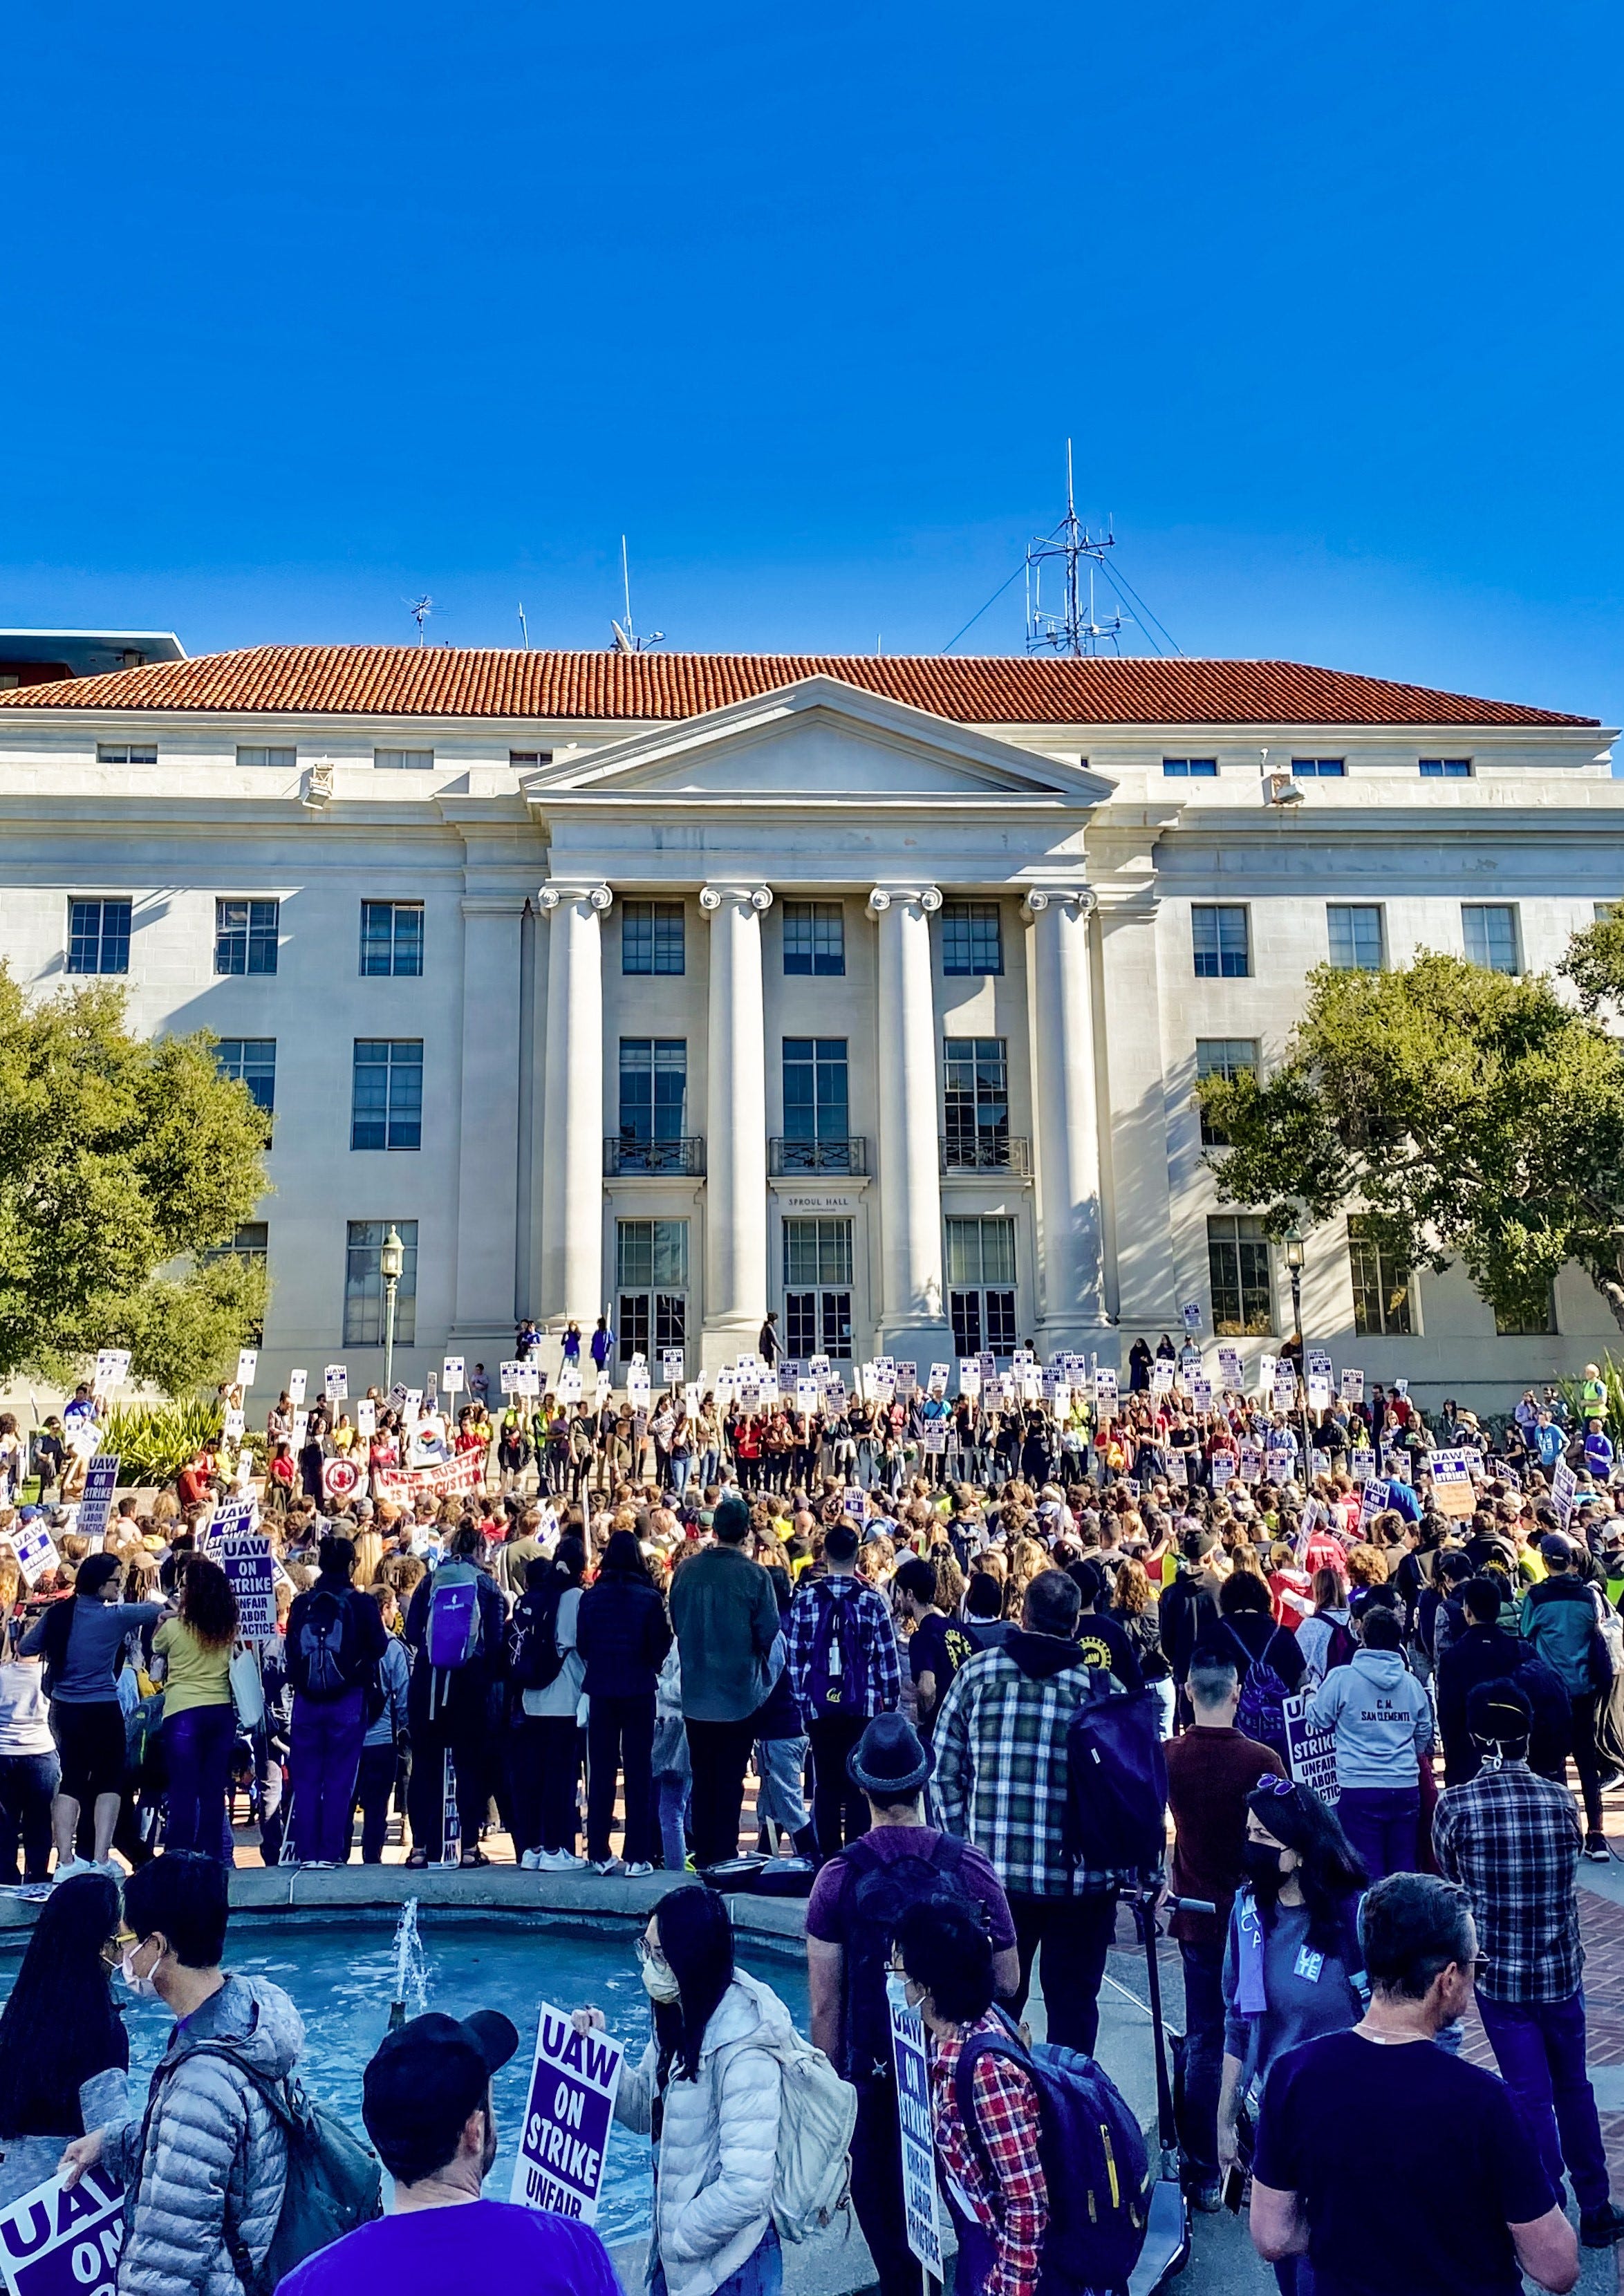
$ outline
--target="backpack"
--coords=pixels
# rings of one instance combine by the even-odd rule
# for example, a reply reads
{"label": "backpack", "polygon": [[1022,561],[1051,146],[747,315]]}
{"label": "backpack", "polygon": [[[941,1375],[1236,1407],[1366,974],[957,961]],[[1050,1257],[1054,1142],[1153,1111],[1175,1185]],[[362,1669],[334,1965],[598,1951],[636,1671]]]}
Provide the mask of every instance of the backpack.
{"label": "backpack", "polygon": [[843,2071],[848,2080],[861,2081],[891,2077],[893,2066],[890,2011],[886,1983],[897,1926],[907,1907],[924,1900],[955,1902],[983,1928],[984,1910],[958,1876],[966,1842],[943,1833],[928,1857],[904,1856],[893,1861],[881,1858],[863,1835],[843,1851],[845,1871],[840,1898],[845,1998]]}
{"label": "backpack", "polygon": [[1244,1737],[1274,1750],[1284,1759],[1288,1751],[1284,1703],[1290,1693],[1283,1678],[1264,1658],[1254,1658],[1232,1625],[1227,1628],[1238,1649],[1243,1652],[1247,1662],[1234,1725]]}
{"label": "backpack", "polygon": [[849,2200],[850,2148],[858,2111],[856,2087],[839,2075],[826,2054],[791,2029],[774,2031],[767,2042],[752,2038],[738,2046],[761,2047],[781,2066],[781,2103],[771,2203],[773,2220],[783,2240],[797,2244],[826,2229]]}
{"label": "backpack", "polygon": [[481,1650],[482,1620],[480,1599],[480,1573],[471,1562],[446,1561],[434,1570],[428,1601],[424,1645],[431,1666],[438,1671],[455,1670],[465,1666]]}
{"label": "backpack", "polygon": [[1359,1645],[1350,1626],[1345,1621],[1333,1620],[1330,1626],[1325,1660],[1325,1674],[1350,1663]]}
{"label": "backpack", "polygon": [[288,1671],[296,1691],[319,1702],[335,1700],[361,1683],[367,1669],[359,1652],[347,1596],[336,1589],[317,1587],[308,1596],[295,1647],[290,1654]]}
{"label": "backpack", "polygon": [[1093,2057],[1050,2042],[1025,2047],[1010,2019],[995,2011],[1007,2034],[977,2034],[964,2045],[954,2075],[960,2118],[989,2184],[995,2181],[976,2114],[972,2087],[974,2067],[982,2056],[997,2056],[1017,2065],[1033,2083],[1039,2105],[1038,2149],[1045,2174],[1049,2215],[1040,2250],[1040,2282],[1047,2285],[1068,2283],[1086,2289],[1125,2289],[1144,2244],[1152,2178],[1143,2131],[1119,2090]]}
{"label": "backpack", "polygon": [[558,1646],[556,1636],[557,1605],[540,1591],[527,1592],[517,1603],[509,1626],[508,1644],[511,1677],[520,1689],[545,1689],[555,1680],[562,1669],[563,1656]]}
{"label": "backpack", "polygon": [[[359,2226],[382,2216],[381,2167],[374,2152],[325,2106],[311,2099],[298,2081],[273,2079],[254,2068],[229,2044],[204,2042],[183,2053],[169,2071],[195,2055],[218,2056],[234,2066],[258,2093],[286,2141],[286,2176],[281,2211],[265,2258],[258,2267],[228,2217],[223,2223],[223,2239],[246,2296],[267,2296],[300,2263]],[[148,2135],[161,2088],[156,2083],[143,2126],[140,2158],[144,2161]]]}
{"label": "backpack", "polygon": [[824,1579],[809,1590],[819,1612],[814,1629],[808,1674],[806,1703],[809,1717],[816,1719],[833,1714],[864,1714],[867,1706],[868,1669],[866,1648],[857,1621],[857,1596],[839,1597],[831,1591],[832,1582]]}
{"label": "backpack", "polygon": [[1065,1737],[1067,1779],[1062,1853],[1069,1866],[1095,1872],[1152,1872],[1163,1866],[1166,1848],[1167,1772],[1161,1733],[1161,1710],[1152,1691],[1128,1692],[1110,1672],[1087,1670],[1085,1695],[1068,1720]]}

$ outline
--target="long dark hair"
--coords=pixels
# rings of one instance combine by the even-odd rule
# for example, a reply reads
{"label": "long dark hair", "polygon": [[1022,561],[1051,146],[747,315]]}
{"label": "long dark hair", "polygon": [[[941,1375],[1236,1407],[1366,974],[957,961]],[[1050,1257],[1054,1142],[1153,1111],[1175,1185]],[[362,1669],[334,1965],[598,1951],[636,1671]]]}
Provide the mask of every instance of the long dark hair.
{"label": "long dark hair", "polygon": [[654,2005],[656,2030],[662,2059],[669,2059],[673,2070],[690,2080],[697,2079],[701,2051],[709,2023],[733,1980],[734,1972],[734,1935],[723,1899],[704,1886],[685,1885],[668,1892],[657,1906],[654,1917],[660,1948],[677,1980],[681,1994],[677,2003]]}
{"label": "long dark hair", "polygon": [[565,1593],[580,1586],[586,1570],[586,1553],[583,1539],[575,1536],[560,1537],[551,1560],[537,1559],[530,1562],[526,1570],[526,1601],[533,1607],[534,1624],[547,1636],[554,1635],[560,1604]]}
{"label": "long dark hair", "polygon": [[111,2069],[128,2070],[128,2040],[114,2006],[101,1949],[119,1926],[119,1890],[109,1875],[93,1873],[60,1882],[44,1904],[0,2021],[0,2138],[84,2134],[78,2092],[81,2082]]}
{"label": "long dark hair", "polygon": [[194,1555],[188,1560],[180,1583],[179,1611],[181,1620],[207,1649],[227,1648],[236,1636],[239,1620],[238,1605],[231,1583],[221,1567],[205,1556]]}
{"label": "long dark hair", "polygon": [[618,1529],[611,1532],[599,1566],[598,1578],[611,1578],[621,1581],[652,1586],[653,1582],[635,1531],[627,1529]]}
{"label": "long dark hair", "polygon": [[[1349,1925],[1350,1901],[1367,1885],[1368,1876],[1333,1811],[1311,1787],[1300,1783],[1285,1785],[1279,1780],[1255,1789],[1247,1797],[1247,1807],[1275,1839],[1299,1854],[1297,1874],[1308,1914],[1310,1941],[1321,1950],[1341,1950]],[[1266,1931],[1273,1925],[1280,1877],[1253,1886]]]}

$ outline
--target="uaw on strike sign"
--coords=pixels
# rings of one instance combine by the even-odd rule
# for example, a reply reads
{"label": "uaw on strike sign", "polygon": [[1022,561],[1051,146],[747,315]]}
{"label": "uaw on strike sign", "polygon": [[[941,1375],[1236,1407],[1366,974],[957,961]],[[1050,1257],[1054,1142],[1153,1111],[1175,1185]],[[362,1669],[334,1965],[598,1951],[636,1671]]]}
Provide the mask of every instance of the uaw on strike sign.
{"label": "uaw on strike sign", "polygon": [[8,2296],[112,2296],[122,2234],[123,2190],[103,2168],[92,2167],[72,2190],[65,2189],[58,2177],[37,2186],[0,2210],[0,2266]]}
{"label": "uaw on strike sign", "polygon": [[604,2169],[605,2147],[623,2054],[622,2046],[602,2031],[577,2034],[569,2014],[545,2004],[541,2006],[531,2079],[510,2197],[514,2203],[567,2216],[590,2226],[595,2222]]}

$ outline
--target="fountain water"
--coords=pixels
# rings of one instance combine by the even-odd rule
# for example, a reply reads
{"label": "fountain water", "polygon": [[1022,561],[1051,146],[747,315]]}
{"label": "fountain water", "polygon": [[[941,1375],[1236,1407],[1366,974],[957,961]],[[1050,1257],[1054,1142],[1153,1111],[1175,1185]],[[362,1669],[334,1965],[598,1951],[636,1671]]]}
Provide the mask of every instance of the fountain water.
{"label": "fountain water", "polygon": [[393,1946],[394,1981],[389,2022],[390,2031],[398,2029],[410,2018],[423,2013],[428,2005],[428,1958],[418,1924],[419,1900],[414,1898],[405,1902],[398,1924]]}

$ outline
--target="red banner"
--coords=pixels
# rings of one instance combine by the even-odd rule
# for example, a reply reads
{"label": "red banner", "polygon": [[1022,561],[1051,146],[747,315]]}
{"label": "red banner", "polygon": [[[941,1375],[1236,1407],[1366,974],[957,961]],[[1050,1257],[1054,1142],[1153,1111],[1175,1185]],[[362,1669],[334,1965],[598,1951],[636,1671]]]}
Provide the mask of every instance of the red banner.
{"label": "red banner", "polygon": [[471,1452],[442,1463],[406,1470],[385,1468],[374,1469],[375,1496],[393,1501],[412,1502],[421,1496],[440,1497],[472,1494],[483,1491],[486,1456],[481,1452]]}

